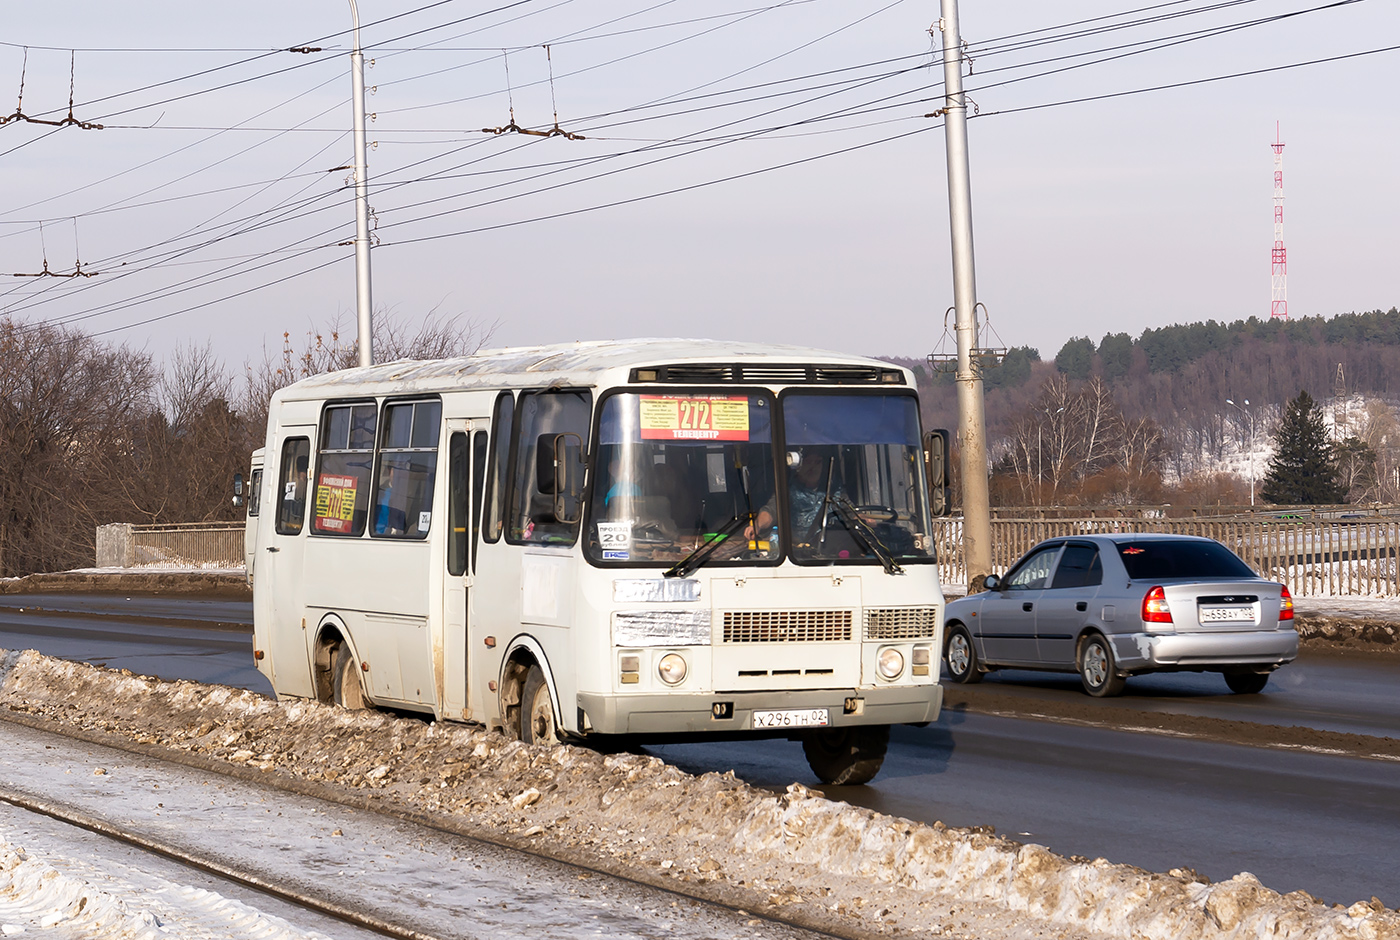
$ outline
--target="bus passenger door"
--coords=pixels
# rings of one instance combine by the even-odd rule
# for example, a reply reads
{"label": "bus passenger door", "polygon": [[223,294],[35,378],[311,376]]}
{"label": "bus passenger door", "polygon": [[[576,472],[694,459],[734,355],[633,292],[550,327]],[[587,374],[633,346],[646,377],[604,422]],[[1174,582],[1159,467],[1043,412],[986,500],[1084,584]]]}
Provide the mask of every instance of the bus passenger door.
{"label": "bus passenger door", "polygon": [[261,554],[255,564],[255,642],[271,661],[270,679],[278,696],[314,697],[306,631],[304,624],[305,602],[302,586],[302,572],[309,491],[308,472],[312,426],[293,426],[281,428],[274,449],[277,465],[264,467],[264,475],[275,475],[276,487],[271,493],[272,505],[262,504],[259,508]]}
{"label": "bus passenger door", "polygon": [[448,542],[445,561],[442,622],[444,626],[442,674],[443,694],[441,710],[444,718],[471,720],[467,692],[468,660],[468,631],[471,621],[472,596],[487,446],[487,419],[472,420],[452,419],[447,420],[448,442]]}

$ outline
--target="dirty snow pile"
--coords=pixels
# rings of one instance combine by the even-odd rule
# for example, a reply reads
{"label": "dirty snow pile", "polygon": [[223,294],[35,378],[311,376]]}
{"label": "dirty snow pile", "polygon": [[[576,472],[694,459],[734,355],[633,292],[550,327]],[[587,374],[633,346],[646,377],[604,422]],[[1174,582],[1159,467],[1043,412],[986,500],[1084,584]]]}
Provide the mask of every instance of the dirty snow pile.
{"label": "dirty snow pile", "polygon": [[1161,938],[1400,939],[1400,915],[1377,902],[1329,907],[1301,890],[1280,896],[1246,873],[1213,885],[1186,869],[1156,874],[1099,859],[1064,858],[1039,845],[1019,843],[982,831],[921,824],[832,801],[796,784],[780,795],[749,787],[728,773],[691,776],[653,757],[631,754],[606,755],[573,746],[528,746],[493,732],[294,701],[278,702],[233,688],[156,680],[27,653],[0,653],[0,710],[164,750],[200,766],[217,766],[310,794],[429,816],[442,827],[722,901],[842,932],[904,930],[939,936],[1021,936],[1040,930],[1051,936]]}
{"label": "dirty snow pile", "polygon": [[33,932],[49,937],[58,929],[66,936],[102,937],[106,940],[167,940],[171,937],[220,936],[236,935],[274,940],[327,940],[323,935],[300,932],[279,919],[257,911],[237,901],[200,888],[175,885],[145,875],[143,885],[125,881],[109,885],[120,897],[92,885],[99,878],[77,859],[53,859],[53,865],[0,838],[0,937],[19,937]]}

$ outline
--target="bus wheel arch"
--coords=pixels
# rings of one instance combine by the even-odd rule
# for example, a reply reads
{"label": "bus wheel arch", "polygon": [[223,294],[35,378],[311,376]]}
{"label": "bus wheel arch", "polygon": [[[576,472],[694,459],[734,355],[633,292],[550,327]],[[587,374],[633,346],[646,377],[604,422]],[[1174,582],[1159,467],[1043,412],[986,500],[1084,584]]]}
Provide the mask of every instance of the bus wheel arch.
{"label": "bus wheel arch", "polygon": [[560,743],[563,735],[559,722],[561,713],[554,679],[544,652],[534,638],[523,635],[512,640],[503,659],[499,689],[500,713],[504,733],[510,740],[523,740],[529,743]]}

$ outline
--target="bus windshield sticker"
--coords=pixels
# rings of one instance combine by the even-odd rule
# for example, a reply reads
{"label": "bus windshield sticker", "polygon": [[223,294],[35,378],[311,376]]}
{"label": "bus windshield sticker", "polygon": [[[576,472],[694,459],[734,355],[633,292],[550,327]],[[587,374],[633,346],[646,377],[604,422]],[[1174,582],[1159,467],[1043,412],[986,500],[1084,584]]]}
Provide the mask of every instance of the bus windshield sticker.
{"label": "bus windshield sticker", "polygon": [[628,560],[630,556],[633,523],[629,521],[623,522],[597,522],[598,538],[599,546],[602,551],[602,557],[606,560]]}
{"label": "bus windshield sticker", "polygon": [[357,477],[326,474],[322,474],[319,479],[316,493],[314,526],[317,531],[351,533],[355,508],[358,482]]}
{"label": "bus windshield sticker", "polygon": [[425,533],[430,530],[431,515],[431,511],[420,511],[417,528],[420,533]]}
{"label": "bus windshield sticker", "polygon": [[640,395],[640,430],[642,440],[695,440],[748,441],[750,436],[748,396],[704,395]]}

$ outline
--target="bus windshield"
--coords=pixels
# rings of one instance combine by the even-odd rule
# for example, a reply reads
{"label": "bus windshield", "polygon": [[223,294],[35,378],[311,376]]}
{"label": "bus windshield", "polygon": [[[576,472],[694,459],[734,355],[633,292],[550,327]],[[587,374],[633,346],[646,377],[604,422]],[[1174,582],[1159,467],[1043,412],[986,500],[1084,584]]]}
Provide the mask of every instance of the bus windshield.
{"label": "bus windshield", "polygon": [[923,474],[917,400],[910,394],[841,394],[789,391],[781,400],[787,480],[785,514],[791,557],[798,563],[823,563],[856,560],[871,563],[882,555],[897,562],[933,561],[928,510]]}
{"label": "bus windshield", "polygon": [[[798,563],[886,564],[932,560],[916,398],[908,394],[839,394],[789,391],[781,398],[782,439],[773,426],[774,396],[764,390],[716,392],[616,393],[602,404],[590,504],[587,551],[593,562],[624,565],[673,564],[717,540],[720,544],[703,552],[704,564],[776,564],[785,553]],[[780,460],[786,465],[786,484],[779,490],[776,471]]]}
{"label": "bus windshield", "polygon": [[710,541],[723,540],[708,557],[707,564],[776,562],[779,552],[766,533],[745,533],[746,525],[734,524],[775,500],[775,467],[772,426],[773,397],[764,390],[735,391],[717,392],[617,393],[602,404],[586,547],[590,558],[601,563],[646,564],[678,562]]}

